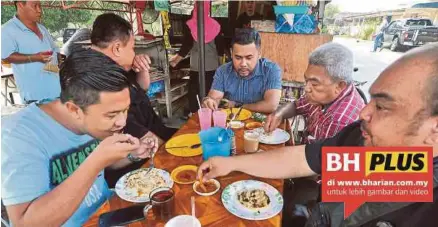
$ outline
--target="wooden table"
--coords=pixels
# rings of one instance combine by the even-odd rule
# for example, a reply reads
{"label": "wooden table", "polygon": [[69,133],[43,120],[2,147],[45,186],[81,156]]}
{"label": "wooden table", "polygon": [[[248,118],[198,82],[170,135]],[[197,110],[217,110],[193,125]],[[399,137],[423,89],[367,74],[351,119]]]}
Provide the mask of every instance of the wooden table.
{"label": "wooden table", "polygon": [[[221,184],[221,188],[215,195],[207,197],[200,196],[195,193],[192,188],[192,184],[188,185],[182,185],[174,183],[173,189],[175,192],[175,209],[176,215],[191,214],[191,209],[190,200],[191,196],[195,196],[196,202],[196,215],[203,226],[215,227],[232,226],[249,226],[253,227],[260,226],[260,227],[281,226],[281,213],[272,218],[262,221],[253,221],[245,220],[233,215],[225,209],[221,201],[222,190],[227,186],[236,181],[251,179],[262,181],[271,185],[277,189],[281,193],[283,193],[283,180],[277,180],[254,177],[240,172],[234,172],[226,176],[217,178]],[[188,157],[177,157],[170,154],[161,146],[155,157],[155,167],[166,170],[170,173],[177,167],[181,165],[200,165],[202,162],[202,156]],[[188,120],[188,121],[175,135],[191,133],[198,133],[200,128],[197,114]],[[133,205],[133,203],[124,201],[116,195],[109,201],[110,210],[116,210]],[[151,209],[148,218],[148,224],[144,220],[139,222],[131,223],[129,227],[164,226],[164,223],[155,222]],[[243,147],[243,135],[244,129],[235,130],[237,151],[239,155],[244,154]],[[268,145],[260,144],[260,148],[266,151],[283,146],[285,145]],[[97,226],[97,217],[90,219],[86,226]]]}

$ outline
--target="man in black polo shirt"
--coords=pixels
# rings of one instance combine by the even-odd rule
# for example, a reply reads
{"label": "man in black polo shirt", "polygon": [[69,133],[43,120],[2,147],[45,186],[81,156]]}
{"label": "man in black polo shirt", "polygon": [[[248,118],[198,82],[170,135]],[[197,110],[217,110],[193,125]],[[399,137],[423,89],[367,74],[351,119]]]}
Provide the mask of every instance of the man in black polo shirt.
{"label": "man in black polo shirt", "polygon": [[[390,227],[437,226],[438,220],[438,99],[438,44],[434,44],[415,49],[409,52],[385,69],[370,88],[371,101],[362,111],[360,116],[361,122],[356,122],[346,127],[333,138],[307,145],[292,147],[284,147],[274,151],[255,154],[230,157],[214,157],[203,163],[198,170],[199,177],[202,171],[209,171],[204,176],[204,180],[228,174],[233,171],[239,171],[260,177],[281,179],[303,177],[322,173],[321,158],[321,150],[323,146],[432,146],[434,159],[434,203],[414,203],[403,206],[399,203],[367,203],[354,212],[347,220],[343,221],[343,209],[342,204],[325,204],[329,213],[332,217],[330,225],[316,224],[321,212],[313,212],[306,226],[386,226]],[[396,205],[400,208],[393,209]]]}
{"label": "man in black polo shirt", "polygon": [[[157,143],[159,147],[174,134],[177,130],[165,126],[160,117],[156,114],[148,97],[146,92],[150,84],[150,79],[149,70],[150,60],[148,56],[144,54],[140,54],[136,55],[134,51],[134,35],[131,26],[128,21],[117,15],[112,13],[107,13],[98,16],[94,22],[92,31],[80,30],[80,34],[75,34],[64,48],[70,54],[74,52],[87,51],[91,54],[97,51],[111,58],[115,64],[122,66],[127,71],[129,71],[128,78],[130,82],[130,95],[131,101],[129,110],[126,114],[128,115],[124,133],[127,133],[142,140],[146,138],[153,138],[158,141]],[[135,162],[121,169],[113,170],[106,170],[105,177],[109,186],[114,187],[118,179],[126,173],[139,168],[147,161],[145,160],[130,160]],[[75,41],[91,39],[92,47],[87,50],[74,46]],[[92,64],[88,67],[94,67]]]}

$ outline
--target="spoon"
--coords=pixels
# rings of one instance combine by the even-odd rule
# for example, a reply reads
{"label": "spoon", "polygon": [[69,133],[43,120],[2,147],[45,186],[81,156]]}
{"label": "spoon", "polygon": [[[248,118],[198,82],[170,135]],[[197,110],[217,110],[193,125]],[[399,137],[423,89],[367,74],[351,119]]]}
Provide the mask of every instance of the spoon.
{"label": "spoon", "polygon": [[192,144],[194,145],[186,146],[171,147],[165,148],[168,149],[183,148],[187,148],[194,149],[198,148],[202,145],[200,144]]}
{"label": "spoon", "polygon": [[205,192],[207,192],[207,190],[204,184],[203,179],[204,172],[202,170],[201,175],[199,180],[200,186]]}
{"label": "spoon", "polygon": [[230,120],[235,118],[234,117],[234,116],[232,107],[229,108],[230,112],[229,117]]}

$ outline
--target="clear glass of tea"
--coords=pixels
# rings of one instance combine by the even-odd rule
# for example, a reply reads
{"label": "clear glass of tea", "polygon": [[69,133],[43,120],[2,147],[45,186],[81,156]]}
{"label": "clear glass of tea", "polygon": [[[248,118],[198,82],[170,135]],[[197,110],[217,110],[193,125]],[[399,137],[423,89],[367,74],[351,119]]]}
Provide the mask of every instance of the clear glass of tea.
{"label": "clear glass of tea", "polygon": [[175,194],[173,190],[171,188],[165,187],[161,187],[151,191],[150,196],[150,204],[146,205],[143,212],[146,218],[148,217],[148,212],[152,207],[152,212],[154,216],[156,221],[161,221],[165,222],[169,220],[173,217],[174,217],[174,212],[175,208],[174,199]]}
{"label": "clear glass of tea", "polygon": [[254,153],[258,151],[259,144],[259,140],[260,134],[256,132],[251,130],[252,131],[245,131],[244,134],[244,151],[247,153]]}

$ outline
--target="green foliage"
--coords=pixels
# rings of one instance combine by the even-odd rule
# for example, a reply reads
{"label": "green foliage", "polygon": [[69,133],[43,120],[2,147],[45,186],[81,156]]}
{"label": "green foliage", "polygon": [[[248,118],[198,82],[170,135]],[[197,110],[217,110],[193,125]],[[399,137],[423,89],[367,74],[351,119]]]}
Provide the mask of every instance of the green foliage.
{"label": "green foliage", "polygon": [[321,31],[322,34],[328,34],[328,30],[327,26],[323,26],[322,30]]}
{"label": "green foliage", "polygon": [[7,5],[5,6],[1,6],[1,24],[3,24],[7,22],[9,20],[15,15],[16,11],[15,6],[11,6]]}
{"label": "green foliage", "polygon": [[340,11],[340,9],[338,5],[332,3],[328,4],[325,8],[324,17],[329,18],[334,18]]}
{"label": "green foliage", "polygon": [[89,21],[92,17],[92,13],[88,10],[80,10],[72,9],[64,10],[53,8],[44,9],[43,19],[42,23],[52,32],[58,31],[68,27],[68,23],[71,23],[77,26],[84,24]]}
{"label": "green foliage", "polygon": [[362,29],[362,31],[360,33],[360,37],[358,38],[365,40],[370,40],[372,37],[373,32],[374,34],[375,28],[373,26],[367,25]]}
{"label": "green foliage", "polygon": [[371,40],[372,36],[375,32],[376,27],[381,23],[380,19],[376,18],[372,18],[374,19],[370,19],[366,20],[362,26],[361,33],[360,31],[359,37],[360,39],[367,40]]}
{"label": "green foliage", "polygon": [[[57,32],[65,28],[67,28],[69,23],[77,25],[87,24],[90,20],[94,20],[93,15],[90,10],[80,10],[72,9],[64,10],[57,8],[43,8],[43,13],[42,24],[51,32]],[[4,24],[14,16],[16,12],[15,6],[11,6],[7,5],[8,6],[1,6],[1,23]]]}
{"label": "green foliage", "polygon": [[212,17],[224,17],[224,18],[228,17],[228,2],[224,2],[220,4],[213,4],[211,7],[211,13]]}

